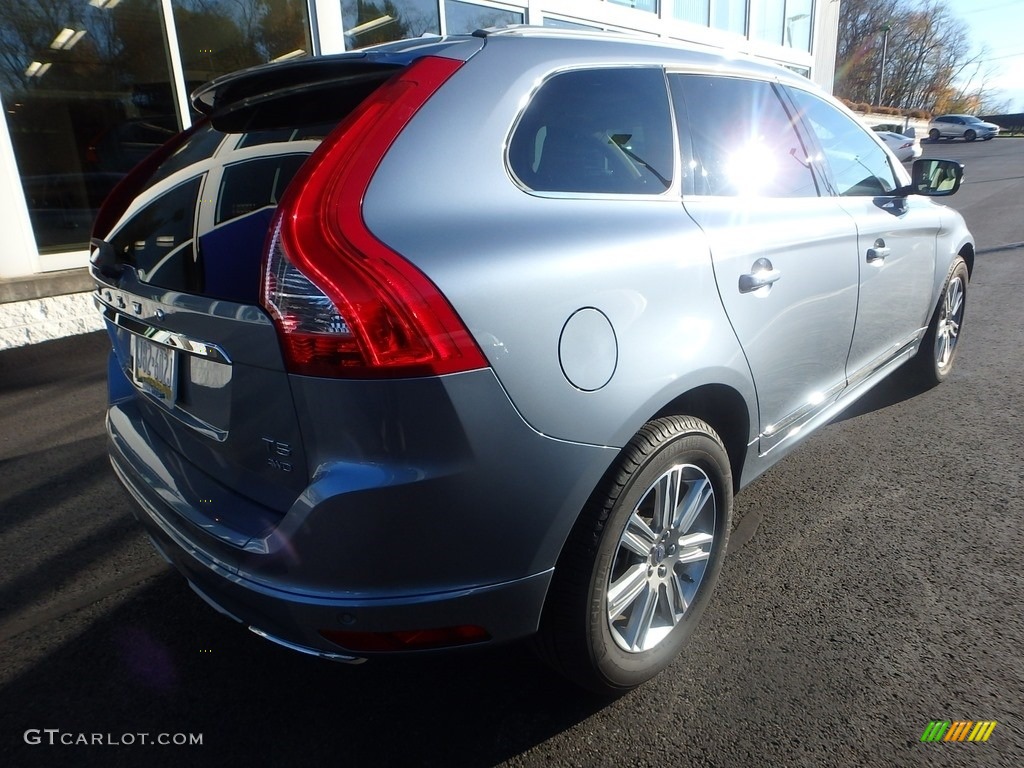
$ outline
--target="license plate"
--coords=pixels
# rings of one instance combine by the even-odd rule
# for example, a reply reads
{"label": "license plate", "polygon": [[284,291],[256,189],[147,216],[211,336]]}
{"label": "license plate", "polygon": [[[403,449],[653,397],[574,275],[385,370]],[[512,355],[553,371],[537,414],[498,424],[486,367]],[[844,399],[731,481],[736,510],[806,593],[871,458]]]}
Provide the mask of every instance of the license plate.
{"label": "license plate", "polygon": [[150,341],[141,337],[132,335],[132,373],[135,384],[145,391],[168,405],[172,405],[176,400],[177,368],[177,357],[174,349]]}

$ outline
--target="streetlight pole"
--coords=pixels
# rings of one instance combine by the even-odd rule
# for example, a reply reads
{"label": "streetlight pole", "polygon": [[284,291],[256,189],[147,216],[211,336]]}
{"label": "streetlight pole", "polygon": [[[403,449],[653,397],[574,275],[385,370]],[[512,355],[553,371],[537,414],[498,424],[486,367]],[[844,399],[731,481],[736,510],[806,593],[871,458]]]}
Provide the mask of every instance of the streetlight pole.
{"label": "streetlight pole", "polygon": [[876,85],[876,106],[882,106],[884,79],[884,75],[887,53],[888,37],[892,27],[889,22],[885,22],[881,27],[883,35],[881,58]]}

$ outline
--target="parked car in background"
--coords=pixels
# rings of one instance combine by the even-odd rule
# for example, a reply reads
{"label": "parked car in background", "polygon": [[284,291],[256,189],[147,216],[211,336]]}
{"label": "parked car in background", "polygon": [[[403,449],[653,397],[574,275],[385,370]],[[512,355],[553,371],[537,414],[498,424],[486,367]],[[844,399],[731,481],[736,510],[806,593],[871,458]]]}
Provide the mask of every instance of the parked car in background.
{"label": "parked car in background", "polygon": [[735,494],[903,363],[930,385],[951,375],[975,247],[961,216],[930,199],[955,193],[963,176],[956,161],[918,160],[910,175],[846,109],[796,73],[734,56],[620,35],[513,27],[263,66],[219,78],[193,94],[193,105],[207,116],[136,168],[103,207],[94,229],[92,271],[110,338],[108,431],[110,459],[152,541],[209,603],[270,641],[323,658],[345,661],[534,637],[542,656],[573,681],[602,692],[627,691],[670,665],[694,629],[723,567]]}
{"label": "parked car in background", "polygon": [[929,124],[928,136],[932,140],[962,138],[970,143],[976,139],[989,140],[997,136],[1000,130],[999,126],[992,123],[986,122],[975,116],[958,114],[935,116]]}
{"label": "parked car in background", "polygon": [[922,148],[919,142],[914,138],[895,132],[875,129],[875,132],[893,152],[901,162],[905,162],[920,157],[922,153]]}

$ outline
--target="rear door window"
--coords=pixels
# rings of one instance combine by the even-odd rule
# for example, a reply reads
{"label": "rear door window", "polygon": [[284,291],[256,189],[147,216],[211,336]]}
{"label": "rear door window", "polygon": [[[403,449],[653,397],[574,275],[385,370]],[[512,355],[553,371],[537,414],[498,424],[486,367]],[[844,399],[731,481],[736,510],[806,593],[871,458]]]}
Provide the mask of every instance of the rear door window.
{"label": "rear door window", "polygon": [[509,165],[516,178],[528,189],[540,192],[659,195],[672,186],[674,152],[668,96],[663,71],[653,68],[579,70],[560,73],[548,80],[535,95],[516,127],[509,146]]}
{"label": "rear door window", "polygon": [[717,196],[815,197],[818,191],[806,148],[794,126],[794,121],[771,83],[740,78],[670,73],[669,80],[677,109],[681,143],[684,148],[684,162],[691,171],[694,194]]}

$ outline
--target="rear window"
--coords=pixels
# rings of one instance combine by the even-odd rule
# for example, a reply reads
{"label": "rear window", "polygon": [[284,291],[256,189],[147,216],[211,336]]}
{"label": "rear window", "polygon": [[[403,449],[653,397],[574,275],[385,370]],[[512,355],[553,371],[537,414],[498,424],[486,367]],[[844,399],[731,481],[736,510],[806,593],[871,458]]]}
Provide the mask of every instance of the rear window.
{"label": "rear window", "polygon": [[571,70],[552,77],[537,92],[516,127],[509,146],[509,165],[516,178],[528,189],[541,192],[631,194],[655,195],[663,193],[672,185],[674,152],[667,89],[662,70],[653,68]]}
{"label": "rear window", "polygon": [[143,196],[149,200],[108,237],[120,262],[134,267],[140,281],[171,290],[246,303],[257,303],[263,247],[273,212],[294,175],[330,129],[322,126],[282,131],[258,131],[242,134],[222,133],[208,124],[156,169]]}
{"label": "rear window", "polygon": [[250,304],[258,304],[263,251],[273,214],[292,179],[309,156],[346,115],[401,67],[390,66],[373,69],[352,69],[341,72],[307,66],[310,83],[281,88],[290,70],[276,69],[228,84],[238,93],[225,95],[214,114],[153,171],[135,202],[137,208],[107,237],[120,263],[133,267],[140,281],[169,290]]}

